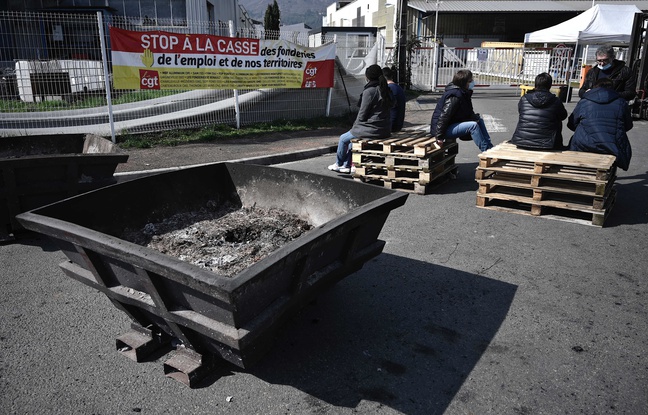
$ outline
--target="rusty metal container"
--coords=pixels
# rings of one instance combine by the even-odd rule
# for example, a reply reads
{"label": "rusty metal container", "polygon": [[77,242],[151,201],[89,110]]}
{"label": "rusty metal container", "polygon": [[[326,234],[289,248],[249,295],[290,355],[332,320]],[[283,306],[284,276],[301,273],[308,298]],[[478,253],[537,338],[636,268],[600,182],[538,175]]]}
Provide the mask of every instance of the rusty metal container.
{"label": "rusty metal container", "polygon": [[126,162],[129,155],[118,153],[118,149],[110,141],[98,136],[78,134],[52,135],[13,137],[0,137],[0,241],[12,239],[10,235],[21,228],[15,218],[17,214],[91,190],[115,183],[114,173],[118,164]]}
{"label": "rusty metal container", "polygon": [[[69,260],[60,265],[67,275],[101,291],[133,320],[132,330],[117,339],[116,347],[138,362],[168,339],[181,346],[165,364],[166,374],[192,386],[214,360],[223,359],[245,369],[259,360],[271,344],[274,332],[285,320],[324,289],[361,268],[366,261],[382,252],[384,244],[378,237],[390,211],[404,204],[408,194],[348,180],[272,167],[233,163],[219,163],[150,176],[100,189],[19,215],[18,219],[25,228],[48,235],[57,241]],[[243,207],[256,206],[281,209],[307,219],[315,227],[234,276],[224,276],[120,238],[126,228],[137,228],[180,211],[192,209],[214,200]]]}

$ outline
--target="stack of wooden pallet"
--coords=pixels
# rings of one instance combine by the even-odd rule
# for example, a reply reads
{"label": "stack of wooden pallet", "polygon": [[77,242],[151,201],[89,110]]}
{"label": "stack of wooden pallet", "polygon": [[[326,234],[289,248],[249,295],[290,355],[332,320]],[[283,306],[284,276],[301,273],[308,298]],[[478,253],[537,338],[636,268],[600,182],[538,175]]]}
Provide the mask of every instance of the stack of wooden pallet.
{"label": "stack of wooden pallet", "polygon": [[442,146],[437,143],[435,137],[430,137],[427,132],[419,130],[397,132],[387,139],[364,139],[360,138],[352,140],[352,160],[355,167],[354,179],[363,182],[380,185],[388,188],[420,194],[424,194],[434,187],[444,182],[455,175],[457,170],[455,159],[458,149],[456,142],[447,142]]}
{"label": "stack of wooden pallet", "polygon": [[479,165],[476,171],[476,179],[479,185],[477,196],[477,206],[492,209],[532,215],[602,226],[613,206],[616,194],[614,187],[616,176],[615,156],[569,151],[532,151],[519,149],[507,141],[479,155]]}

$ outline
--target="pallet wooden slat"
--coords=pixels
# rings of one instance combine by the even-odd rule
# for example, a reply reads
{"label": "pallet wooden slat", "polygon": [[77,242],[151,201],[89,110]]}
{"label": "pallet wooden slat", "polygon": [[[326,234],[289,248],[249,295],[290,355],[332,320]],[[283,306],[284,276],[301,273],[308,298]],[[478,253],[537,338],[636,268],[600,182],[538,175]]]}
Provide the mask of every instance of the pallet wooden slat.
{"label": "pallet wooden slat", "polygon": [[597,196],[603,196],[608,195],[614,185],[615,177],[611,177],[607,182],[591,182],[568,180],[540,175],[520,175],[507,173],[491,172],[485,175],[483,171],[478,171],[476,178],[479,184],[486,184],[492,187],[497,186],[505,187],[528,188],[536,188],[541,190],[562,193]]}
{"label": "pallet wooden slat", "polygon": [[353,151],[367,151],[381,152],[387,154],[410,154],[423,157],[434,151],[440,150],[443,147],[437,143],[436,138],[430,137],[427,132],[419,130],[420,131],[402,131],[387,139],[375,139],[355,138],[351,140]]}
{"label": "pallet wooden slat", "polygon": [[489,200],[486,198],[477,197],[477,207],[496,211],[540,217],[550,219],[602,227],[605,221],[609,215],[616,201],[616,192],[613,191],[607,201],[606,206],[602,209],[593,210],[581,209],[576,210],[563,208],[555,206],[531,204],[513,200],[495,199]]}
{"label": "pallet wooden slat", "polygon": [[404,168],[394,168],[378,167],[374,166],[370,167],[357,167],[354,176],[361,177],[366,177],[373,180],[408,181],[416,181],[422,184],[426,184],[456,168],[454,162],[455,154],[450,157],[442,160],[430,169]]}
{"label": "pallet wooden slat", "polygon": [[422,195],[445,183],[453,177],[456,173],[457,168],[456,165],[452,165],[426,182],[422,182],[414,178],[408,178],[404,177],[392,179],[377,175],[357,175],[353,177],[357,181],[382,186],[390,189],[399,190]]}
{"label": "pallet wooden slat", "polygon": [[443,148],[442,150],[433,152],[423,157],[418,157],[411,155],[399,155],[371,152],[353,151],[352,156],[353,163],[356,167],[371,167],[393,169],[420,169],[424,171],[428,171],[443,161],[450,158],[454,158],[458,152],[458,146],[456,143]]}

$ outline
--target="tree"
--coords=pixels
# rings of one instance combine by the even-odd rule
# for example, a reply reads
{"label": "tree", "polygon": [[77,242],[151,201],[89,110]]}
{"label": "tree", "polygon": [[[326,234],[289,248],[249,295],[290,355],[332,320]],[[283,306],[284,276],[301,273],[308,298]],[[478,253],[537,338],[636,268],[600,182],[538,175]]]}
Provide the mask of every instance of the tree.
{"label": "tree", "polygon": [[407,59],[405,79],[405,89],[411,89],[412,71],[412,56],[417,48],[420,48],[422,43],[420,39],[416,36],[412,35],[406,44]]}
{"label": "tree", "polygon": [[278,39],[280,30],[280,12],[279,7],[276,0],[274,0],[272,5],[268,5],[265,14],[264,19],[265,39]]}

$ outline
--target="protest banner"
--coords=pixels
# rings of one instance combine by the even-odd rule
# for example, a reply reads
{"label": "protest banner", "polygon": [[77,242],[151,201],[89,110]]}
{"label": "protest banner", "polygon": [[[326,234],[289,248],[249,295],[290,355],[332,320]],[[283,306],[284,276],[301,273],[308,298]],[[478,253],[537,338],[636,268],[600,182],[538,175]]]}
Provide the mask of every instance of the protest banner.
{"label": "protest banner", "polygon": [[160,31],[147,31],[139,32],[110,27],[110,35],[113,70],[113,88],[118,89],[141,89],[146,90],[167,89],[178,90],[211,89],[307,88],[333,88],[334,76],[335,44],[331,43],[315,48],[307,47],[283,40],[271,40],[227,37],[204,34],[182,34]]}

